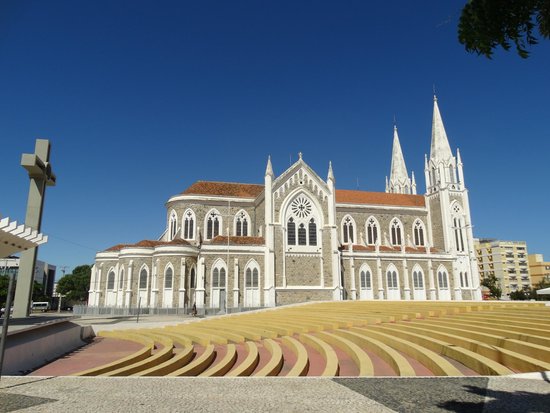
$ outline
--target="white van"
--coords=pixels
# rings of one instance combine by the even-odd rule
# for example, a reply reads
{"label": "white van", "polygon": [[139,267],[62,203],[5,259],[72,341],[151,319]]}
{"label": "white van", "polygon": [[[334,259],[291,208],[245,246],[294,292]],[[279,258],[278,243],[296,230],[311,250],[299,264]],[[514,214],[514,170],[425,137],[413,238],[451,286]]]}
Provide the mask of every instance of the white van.
{"label": "white van", "polygon": [[31,306],[31,310],[34,312],[35,311],[40,311],[45,312],[50,310],[50,303],[48,302],[33,302]]}

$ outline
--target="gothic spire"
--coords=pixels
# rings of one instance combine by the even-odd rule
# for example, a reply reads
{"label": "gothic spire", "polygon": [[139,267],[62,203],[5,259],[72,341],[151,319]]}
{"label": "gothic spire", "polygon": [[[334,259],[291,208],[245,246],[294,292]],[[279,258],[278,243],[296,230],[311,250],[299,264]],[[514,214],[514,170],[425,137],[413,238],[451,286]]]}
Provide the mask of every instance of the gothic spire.
{"label": "gothic spire", "polygon": [[389,192],[398,193],[410,193],[410,187],[411,185],[401,148],[397,130],[397,126],[394,126],[393,147],[392,153],[391,170],[389,184]]}
{"label": "gothic spire", "polygon": [[273,177],[274,175],[272,167],[271,160],[270,156],[268,156],[268,159],[265,174],[266,176],[270,175],[269,176]]}
{"label": "gothic spire", "polygon": [[335,181],[333,172],[332,165],[331,161],[329,161],[329,168],[328,170],[327,181],[330,180]]}
{"label": "gothic spire", "polygon": [[445,162],[452,158],[452,154],[442,119],[438,106],[437,98],[434,94],[434,104],[432,126],[432,131],[431,148],[430,159],[436,161],[443,161]]}

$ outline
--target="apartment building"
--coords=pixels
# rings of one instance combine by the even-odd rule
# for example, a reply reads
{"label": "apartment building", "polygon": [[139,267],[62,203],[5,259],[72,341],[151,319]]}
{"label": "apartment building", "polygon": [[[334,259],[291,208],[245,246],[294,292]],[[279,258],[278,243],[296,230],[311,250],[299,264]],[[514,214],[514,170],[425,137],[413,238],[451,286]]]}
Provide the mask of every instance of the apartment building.
{"label": "apartment building", "polygon": [[542,281],[550,282],[550,262],[544,261],[544,258],[542,254],[528,254],[528,262],[532,285],[536,286]]}
{"label": "apartment building", "polygon": [[474,242],[478,264],[480,278],[483,279],[491,275],[496,277],[502,290],[502,296],[505,297],[512,292],[524,289],[531,288],[532,284],[529,268],[527,248],[526,242],[522,241],[506,241],[491,239],[476,239]]}

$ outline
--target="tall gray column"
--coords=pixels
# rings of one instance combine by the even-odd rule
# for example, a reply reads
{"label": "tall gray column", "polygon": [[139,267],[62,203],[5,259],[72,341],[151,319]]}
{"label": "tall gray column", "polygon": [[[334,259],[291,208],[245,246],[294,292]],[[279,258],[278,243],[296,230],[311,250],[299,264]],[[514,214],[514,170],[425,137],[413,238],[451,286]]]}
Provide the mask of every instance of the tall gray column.
{"label": "tall gray column", "polygon": [[[37,139],[35,146],[35,154],[22,154],[21,165],[28,171],[30,183],[25,222],[26,225],[40,232],[41,227],[42,215],[46,186],[54,186],[56,182],[56,178],[49,163],[50,155],[50,144],[48,140],[41,139]],[[37,254],[37,247],[22,252],[20,259],[20,265],[17,280],[13,317],[16,318],[23,318],[29,315],[32,293],[34,277],[34,271]]]}

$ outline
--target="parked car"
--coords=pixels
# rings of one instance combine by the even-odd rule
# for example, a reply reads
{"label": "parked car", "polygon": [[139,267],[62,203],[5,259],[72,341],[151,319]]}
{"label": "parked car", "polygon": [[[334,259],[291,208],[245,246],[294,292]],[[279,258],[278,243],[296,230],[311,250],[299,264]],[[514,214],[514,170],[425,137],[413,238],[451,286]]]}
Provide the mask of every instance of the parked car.
{"label": "parked car", "polygon": [[[0,317],[3,317],[5,312],[5,307],[2,307],[0,310]],[[13,312],[13,307],[11,307],[10,312],[11,315]]]}
{"label": "parked car", "polygon": [[31,310],[34,312],[35,311],[40,311],[45,312],[50,310],[51,309],[50,304],[49,302],[33,302],[31,306]]}

